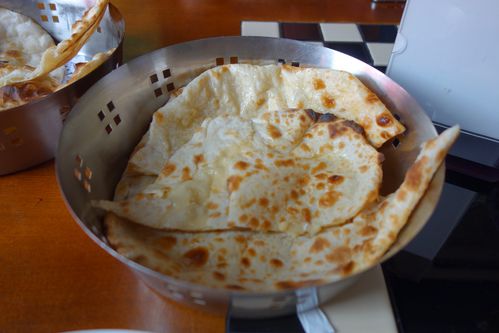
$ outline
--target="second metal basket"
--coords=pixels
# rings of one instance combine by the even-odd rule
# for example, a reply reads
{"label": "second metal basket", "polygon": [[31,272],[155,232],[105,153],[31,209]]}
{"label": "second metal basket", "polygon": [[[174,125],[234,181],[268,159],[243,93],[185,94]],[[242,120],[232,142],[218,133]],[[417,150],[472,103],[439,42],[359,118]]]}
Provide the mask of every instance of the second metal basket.
{"label": "second metal basket", "polygon": [[[70,74],[76,63],[90,60],[94,54],[116,48],[114,52],[104,63],[91,73],[68,86],[54,93],[26,104],[0,112],[0,176],[27,168],[53,158],[55,153],[64,118],[82,94],[94,83],[122,63],[122,45],[124,34],[124,22],[117,8],[110,4],[98,28],[73,60],[65,67],[66,77]],[[70,1],[0,0],[0,6],[9,9],[30,17],[44,28],[57,42],[71,36],[71,25],[80,18],[89,5],[88,1],[80,0]]]}

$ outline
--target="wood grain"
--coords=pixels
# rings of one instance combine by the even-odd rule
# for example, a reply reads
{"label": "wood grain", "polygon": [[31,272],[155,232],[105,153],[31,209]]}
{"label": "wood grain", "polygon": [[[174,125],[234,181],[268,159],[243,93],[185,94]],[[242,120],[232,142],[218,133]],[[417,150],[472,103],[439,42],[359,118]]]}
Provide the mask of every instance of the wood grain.
{"label": "wood grain", "polygon": [[[26,171],[0,177],[0,332],[52,332],[96,328],[124,328],[148,330],[158,332],[224,332],[224,317],[202,312],[161,298],[148,288],[116,260],[107,254],[85,235],[70,216],[59,193],[54,173],[54,165],[52,161]],[[373,11],[369,0],[328,1],[324,0],[223,1],[205,0],[133,1],[115,0],[115,4],[124,16],[126,23],[125,60],[161,47],[183,41],[212,36],[240,34],[240,20],[265,20],[295,22],[340,22],[397,23],[403,11],[401,5],[384,5]]]}
{"label": "wood grain", "polygon": [[51,332],[80,329],[101,328],[128,328],[148,330],[156,332],[221,332],[224,328],[224,318],[180,305],[162,298],[152,291],[116,260],[107,254],[85,235],[70,216],[59,193],[55,178],[53,162],[49,162],[30,170],[0,178],[0,296],[0,332]]}
{"label": "wood grain", "polygon": [[203,0],[135,1],[115,0],[113,2],[123,15],[126,23],[126,37],[124,57],[130,59],[152,50],[176,43],[196,39],[217,36],[240,35],[241,20],[258,21],[303,22],[344,22],[367,23],[393,23],[398,24],[402,15],[403,5],[394,3],[383,4],[377,5],[376,9],[371,9],[371,0],[273,0],[237,0],[225,1]]}

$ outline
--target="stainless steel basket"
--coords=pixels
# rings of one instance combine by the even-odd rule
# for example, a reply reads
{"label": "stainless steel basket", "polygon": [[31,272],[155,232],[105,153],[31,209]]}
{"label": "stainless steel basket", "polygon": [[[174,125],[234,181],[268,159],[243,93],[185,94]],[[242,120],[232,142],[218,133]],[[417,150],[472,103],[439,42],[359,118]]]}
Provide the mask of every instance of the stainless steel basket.
{"label": "stainless steel basket", "polygon": [[[149,285],[162,294],[175,300],[206,309],[224,311],[230,305],[232,315],[248,317],[274,316],[312,307],[328,300],[356,280],[363,272],[340,281],[314,287],[280,292],[258,293],[216,290],[174,279],[151,270],[125,258],[110,247],[104,233],[101,214],[90,206],[91,200],[112,198],[115,187],[126,165],[131,152],[147,129],[153,113],[168,100],[169,92],[183,85],[206,68],[229,63],[273,63],[284,62],[297,66],[311,66],[346,70],[356,75],[379,96],[392,111],[397,114],[408,129],[407,133],[396,141],[385,144],[382,149],[386,157],[384,165],[384,192],[392,191],[400,184],[407,169],[413,162],[422,142],[436,135],[436,131],[428,117],[408,93],[382,73],[350,56],[325,48],[291,40],[255,37],[222,37],[189,42],[163,48],[135,59],[119,68],[99,81],[82,96],[67,119],[60,140],[56,160],[57,178],[68,208],[77,222],[88,235],[106,251],[131,268]],[[435,207],[443,185],[444,174],[442,166],[397,242],[383,258],[384,261],[405,246],[425,224]]]}
{"label": "stainless steel basket", "polygon": [[[21,106],[2,111],[0,111],[0,175],[6,174],[27,168],[53,158],[55,153],[59,136],[64,118],[81,95],[100,78],[118,66],[122,61],[122,44],[124,33],[124,21],[116,7],[109,5],[104,17],[96,31],[79,52],[77,56],[65,66],[65,77],[69,76],[72,72],[76,63],[90,60],[94,54],[116,48],[112,55],[100,66],[88,75],[55,93]],[[80,18],[89,5],[89,1],[79,0],[69,1],[45,0],[0,0],[0,6],[20,13],[30,17],[43,27],[57,42],[71,36],[71,25]]]}

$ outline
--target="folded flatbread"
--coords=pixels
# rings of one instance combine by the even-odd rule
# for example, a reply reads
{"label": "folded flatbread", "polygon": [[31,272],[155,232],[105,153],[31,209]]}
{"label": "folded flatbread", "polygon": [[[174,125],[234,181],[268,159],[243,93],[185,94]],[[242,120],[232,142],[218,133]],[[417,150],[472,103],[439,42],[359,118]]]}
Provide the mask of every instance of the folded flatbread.
{"label": "folded flatbread", "polygon": [[[366,269],[376,263],[391,246],[406,223],[415,207],[425,192],[431,180],[459,133],[459,127],[455,126],[445,131],[439,136],[426,142],[414,163],[407,172],[404,181],[396,192],[364,209],[348,223],[327,228],[312,236],[306,235],[297,237],[283,232],[219,231],[194,233],[157,230],[124,220],[113,214],[108,214],[106,220],[108,240],[121,254],[149,268],[181,280],[211,287],[238,290],[267,291],[279,289],[289,289],[331,282]],[[138,181],[129,189],[132,194],[145,185]],[[122,199],[124,194],[118,191],[115,199]]]}
{"label": "folded flatbread", "polygon": [[398,190],[383,199],[377,194],[382,181],[381,163],[384,157],[375,149],[403,131],[404,127],[395,119],[376,96],[351,74],[334,70],[278,66],[228,65],[206,71],[173,96],[168,103],[154,114],[151,127],[133,152],[126,170],[115,191],[114,201],[98,201],[93,204],[107,211],[105,222],[109,242],[121,254],[152,269],[181,280],[216,288],[262,291],[295,288],[334,281],[368,268],[378,261],[395,241],[459,133],[459,127],[454,127],[425,143]]}
{"label": "folded flatbread", "polygon": [[365,139],[363,129],[352,121],[340,119],[330,114],[322,115],[310,110],[264,111],[252,120],[228,114],[205,120],[190,140],[178,149],[164,166],[158,178],[151,184],[130,198],[118,201],[100,201],[99,206],[122,217],[144,225],[160,229],[169,229],[193,231],[243,229],[270,231],[285,231],[293,234],[314,233],[325,227],[343,223],[358,214],[360,210],[376,200],[382,179],[381,161],[383,157]]}
{"label": "folded flatbread", "polygon": [[[18,106],[19,106],[35,99],[48,95],[57,90],[60,85],[58,81],[50,76],[45,76],[28,82],[18,83],[1,87],[0,90],[0,111]],[[27,75],[34,70],[32,67],[26,65],[22,66],[18,66],[0,63],[0,77],[4,72],[7,75],[13,74],[18,75]]]}
{"label": "folded flatbread", "polygon": [[[8,80],[19,77],[26,77],[32,74],[36,66],[40,63],[43,54],[45,50],[51,47],[55,47],[54,39],[39,25],[30,18],[26,16],[10,10],[0,7],[0,81]],[[49,94],[56,90],[62,80],[64,72],[63,68],[54,71],[49,75],[34,81],[22,84],[16,84],[0,87],[0,111],[24,104],[29,101]]]}
{"label": "folded flatbread", "polygon": [[370,91],[359,79],[347,72],[328,69],[306,68],[272,65],[264,66],[236,64],[217,67],[206,71],[193,80],[183,89],[182,94],[156,112],[143,144],[130,160],[131,168],[142,174],[159,175],[164,165],[177,149],[191,139],[194,133],[206,118],[219,116],[223,113],[238,116],[244,119],[254,119],[263,111],[286,110],[291,108],[304,109],[312,109],[318,113],[328,113],[355,122],[365,130],[367,140],[375,147],[380,147],[383,143],[404,131],[404,127],[397,121],[375,94]]}
{"label": "folded flatbread", "polygon": [[[0,7],[0,63],[18,68],[28,66],[33,69],[40,63],[43,53],[49,48],[55,46],[54,40],[42,27],[30,18],[26,16],[8,9]],[[51,77],[60,82],[62,81],[63,73],[63,69],[51,72]],[[7,72],[3,71],[0,78],[7,78]],[[25,72],[15,74],[17,78],[20,74],[29,75]]]}
{"label": "folded flatbread", "polygon": [[89,73],[105,61],[115,49],[96,54],[90,62],[77,65],[72,77],[66,83],[62,85],[64,70],[63,66],[75,56],[97,27],[107,8],[108,0],[97,0],[95,4],[84,13],[83,17],[72,25],[72,36],[56,45],[50,35],[39,25],[30,18],[21,14],[4,8],[0,8],[0,111],[18,106],[47,95],[63,88]]}
{"label": "folded flatbread", "polygon": [[[28,81],[35,80],[49,74],[54,70],[62,66],[72,59],[78,52],[95,30],[103,16],[107,7],[109,0],[96,0],[95,5],[88,9],[83,15],[81,19],[76,21],[72,27],[72,33],[70,37],[62,41],[56,45],[52,45],[45,49],[41,55],[39,62],[35,64],[34,70],[25,75],[13,75],[13,73],[6,76],[0,77],[0,87]],[[21,74],[21,72],[16,73]]]}

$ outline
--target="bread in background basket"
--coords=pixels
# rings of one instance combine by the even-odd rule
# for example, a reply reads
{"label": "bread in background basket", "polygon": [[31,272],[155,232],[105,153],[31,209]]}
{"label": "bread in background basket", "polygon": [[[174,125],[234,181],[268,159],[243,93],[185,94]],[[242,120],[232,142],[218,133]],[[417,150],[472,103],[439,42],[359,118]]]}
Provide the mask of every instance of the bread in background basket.
{"label": "bread in background basket", "polygon": [[[96,4],[84,13],[83,17],[75,22],[72,26],[72,32],[71,36],[55,45],[49,34],[32,20],[26,16],[4,8],[0,8],[0,64],[0,111],[9,108],[21,105],[39,97],[44,96],[64,87],[63,80],[64,68],[60,68],[73,58],[93,33],[99,24],[107,7],[108,0],[98,0]],[[80,70],[72,74],[81,75],[84,71]],[[94,61],[99,60],[104,61],[105,57],[97,57]],[[70,82],[74,81],[78,78],[73,75]]]}
{"label": "bread in background basket", "polygon": [[[0,36],[2,43],[0,43],[0,92],[0,175],[6,174],[27,168],[53,158],[63,120],[81,95],[97,80],[122,62],[122,42],[124,35],[124,23],[118,10],[106,1],[81,1],[63,2],[53,1],[49,4],[36,1],[14,1],[0,0]],[[31,81],[18,82],[27,79]]]}

